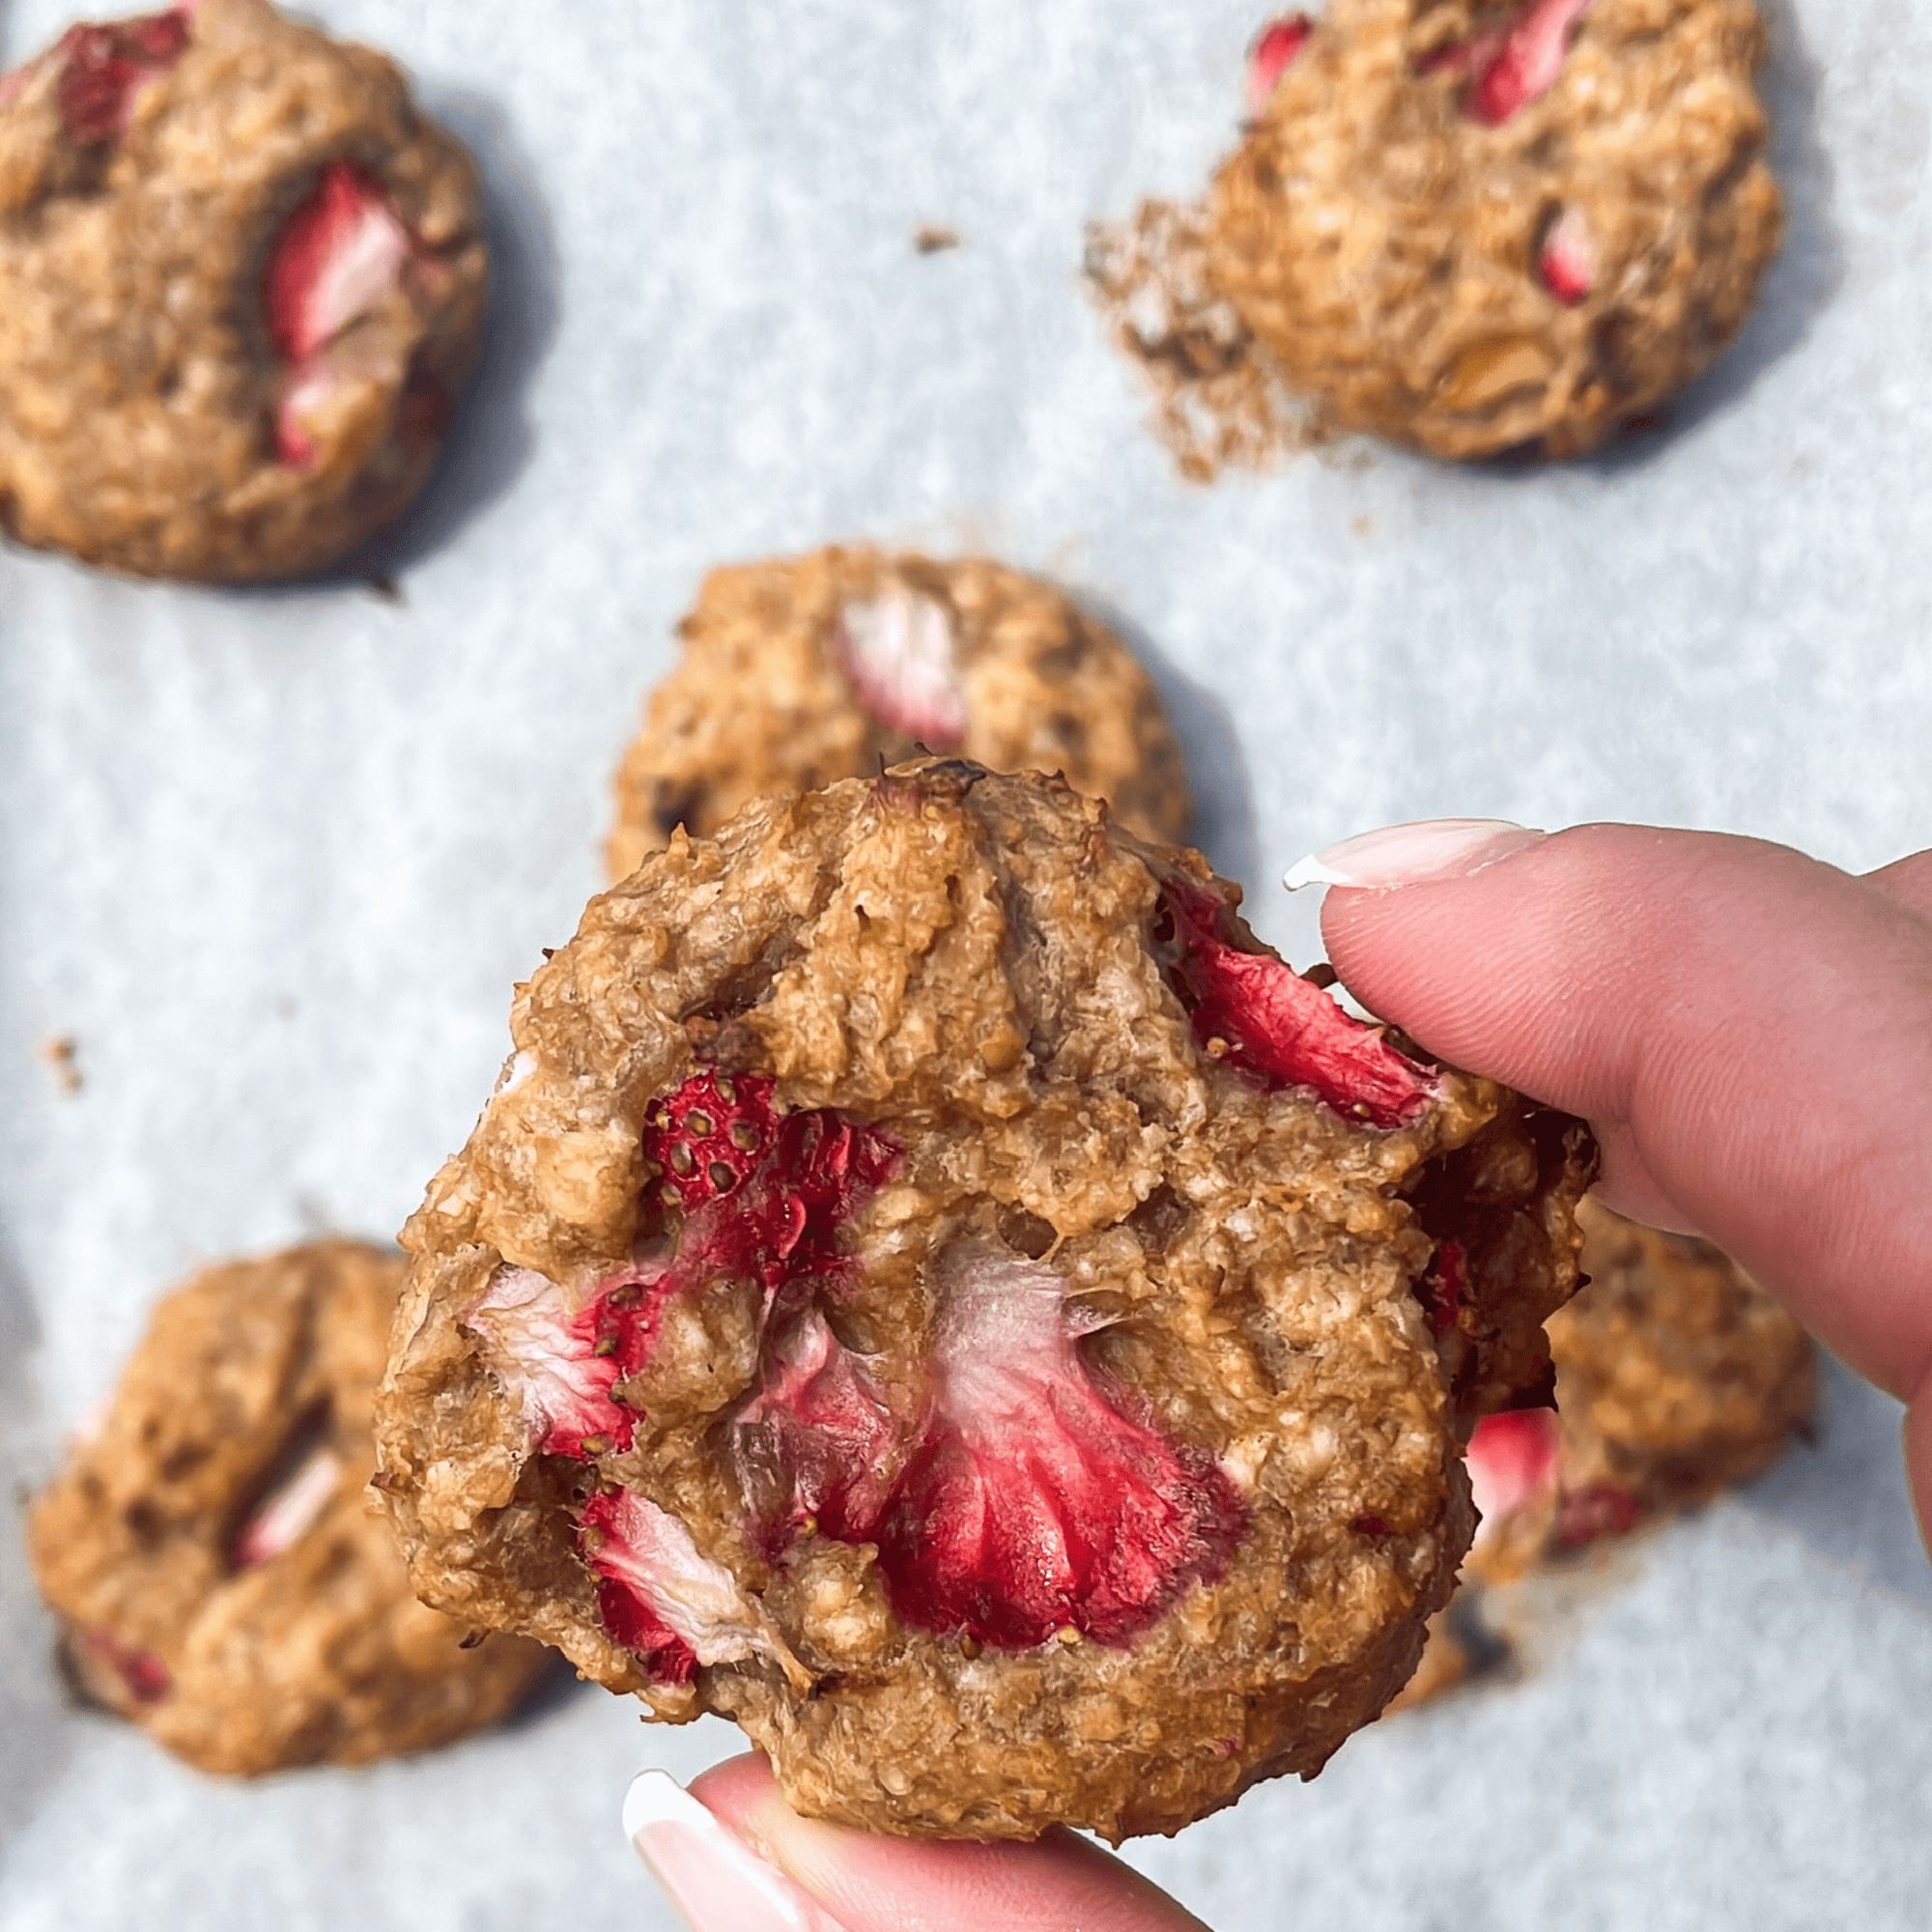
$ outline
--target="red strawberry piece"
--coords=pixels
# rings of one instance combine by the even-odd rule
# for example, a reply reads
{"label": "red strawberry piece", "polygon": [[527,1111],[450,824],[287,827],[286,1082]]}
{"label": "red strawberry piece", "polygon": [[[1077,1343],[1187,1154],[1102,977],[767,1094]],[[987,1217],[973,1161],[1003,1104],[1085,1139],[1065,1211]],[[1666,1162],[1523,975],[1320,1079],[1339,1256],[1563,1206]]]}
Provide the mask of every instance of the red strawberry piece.
{"label": "red strawberry piece", "polygon": [[966,695],[957,670],[952,619],[941,604],[896,582],[873,598],[850,602],[838,612],[832,646],[863,705],[878,723],[937,752],[954,750],[964,742],[968,722]]}
{"label": "red strawberry piece", "polygon": [[905,1624],[1007,1649],[1030,1648],[1071,1633],[1121,1645],[1150,1627],[1187,1587],[1218,1577],[1246,1526],[1246,1512],[1227,1475],[1206,1451],[1170,1441],[1152,1422],[1129,1415],[1124,1391],[1110,1398],[1073,1346],[1084,1324],[1066,1309],[1065,1281],[1052,1270],[989,1244],[961,1243],[943,1258],[936,1274],[941,1309],[934,1340],[934,1406],[873,1534],[893,1607]]}
{"label": "red strawberry piece", "polygon": [[649,1108],[643,1142],[645,1154],[663,1170],[658,1188],[666,1206],[687,1211],[672,1269],[681,1282],[749,1274],[772,1291],[801,1276],[839,1273],[850,1264],[838,1246],[839,1232],[863,1200],[892,1174],[899,1156],[895,1144],[880,1130],[827,1108],[779,1116],[772,1101],[776,1084],[769,1076],[706,1074],[697,1074]]}
{"label": "red strawberry piece", "polygon": [[772,1103],[776,1083],[769,1076],[729,1076],[706,1071],[691,1078],[650,1109],[643,1136],[643,1151],[661,1170],[664,1194],[688,1209],[731,1193],[747,1179],[769,1151],[778,1133],[779,1118]]}
{"label": "red strawberry piece", "polygon": [[1482,1520],[1479,1535],[1491,1534],[1513,1515],[1532,1506],[1555,1489],[1560,1442],[1559,1423],[1554,1412],[1544,1407],[1509,1410],[1483,1418],[1473,1433],[1466,1453],[1473,1498]]}
{"label": "red strawberry piece", "polygon": [[1591,0],[1531,0],[1504,29],[1499,43],[1471,63],[1473,76],[1463,104],[1468,117],[1486,126],[1500,127],[1551,87],[1560,76],[1574,33]]}
{"label": "red strawberry piece", "polygon": [[837,1279],[853,1265],[839,1245],[840,1232],[862,1202],[895,1171],[899,1150],[882,1131],[828,1109],[779,1116],[770,1076],[696,1074],[648,1109],[643,1151],[662,1171],[652,1189],[665,1208],[683,1210],[682,1223],[623,1269],[600,1278],[582,1299],[532,1270],[500,1267],[465,1321],[484,1339],[488,1360],[522,1405],[538,1450],[586,1460],[632,1446],[637,1417],[615,1395],[616,1384],[639,1373],[651,1357],[667,1303],[678,1293],[700,1293],[715,1282],[753,1279],[766,1291],[766,1305],[791,1280]]}
{"label": "red strawberry piece", "polygon": [[1272,1089],[1306,1085],[1336,1112],[1387,1129],[1406,1124],[1421,1112],[1435,1090],[1429,1073],[1389,1045],[1378,1030],[1348,1015],[1330,996],[1271,955],[1244,951],[1222,936],[1223,900],[1192,882],[1169,881],[1153,929],[1157,950],[1173,952],[1167,978],[1192,1020],[1196,1037],[1211,1055]]}
{"label": "red strawberry piece", "polygon": [[1641,1509],[1635,1497],[1616,1484],[1602,1480],[1563,1496],[1556,1511],[1555,1537],[1564,1548],[1578,1548],[1602,1538],[1626,1534],[1636,1525]]}
{"label": "red strawberry piece", "polygon": [[1249,48],[1245,79],[1247,102],[1252,115],[1261,113],[1285,71],[1300,53],[1315,27],[1310,15],[1298,13],[1277,18],[1263,29]]}
{"label": "red strawberry piece", "polygon": [[[127,129],[139,87],[168,71],[185,51],[189,39],[188,11],[179,8],[116,23],[74,25],[55,47],[53,57],[63,63],[55,96],[64,128],[70,139],[81,146],[115,139]],[[0,105],[10,96],[0,84]]]}
{"label": "red strawberry piece", "polygon": [[614,1398],[614,1384],[640,1370],[654,1346],[664,1305],[678,1284],[663,1262],[646,1262],[602,1279],[578,1307],[562,1287],[528,1269],[500,1268],[466,1321],[486,1342],[488,1357],[510,1391],[520,1400],[539,1451],[582,1459],[631,1447],[637,1416]]}
{"label": "red strawberry piece", "polygon": [[121,1642],[111,1631],[97,1627],[83,1634],[82,1641],[88,1652],[115,1670],[136,1703],[153,1704],[161,1701],[171,1690],[171,1681],[165,1665],[149,1652]]}
{"label": "red strawberry piece", "polygon": [[255,1567],[286,1551],[308,1530],[339,1489],[345,1465],[327,1447],[318,1445],[252,1510],[234,1539],[231,1558],[238,1569]]}
{"label": "red strawberry piece", "polygon": [[1428,1317],[1432,1332],[1438,1339],[1456,1327],[1460,1313],[1467,1298],[1466,1263],[1462,1243],[1448,1238],[1441,1243],[1430,1272],[1418,1281],[1414,1291]]}
{"label": "red strawberry piece", "polygon": [[1547,228],[1538,253],[1537,275],[1548,291],[1566,305],[1575,306],[1588,298],[1596,279],[1596,257],[1592,239],[1580,210],[1567,206]]}
{"label": "red strawberry piece", "polygon": [[580,1550],[598,1580],[599,1613],[613,1638],[638,1654],[658,1682],[686,1683],[697,1665],[742,1662],[758,1655],[780,1663],[793,1677],[801,1668],[754,1602],[741,1590],[729,1571],[702,1556],[682,1521],[629,1490],[616,1489],[595,1495],[581,1514]]}
{"label": "red strawberry piece", "polygon": [[268,331],[284,361],[301,363],[386,296],[396,286],[416,243],[390,206],[382,185],[366,168],[338,158],[322,167],[314,192],[289,217],[271,248],[263,285]]}
{"label": "red strawberry piece", "polygon": [[822,1315],[810,1309],[767,1352],[767,1372],[758,1391],[732,1423],[730,1441],[740,1483],[766,1549],[775,1556],[801,1533],[817,1533],[851,1544],[868,1540],[889,1498],[900,1431],[864,1362],[841,1346]]}

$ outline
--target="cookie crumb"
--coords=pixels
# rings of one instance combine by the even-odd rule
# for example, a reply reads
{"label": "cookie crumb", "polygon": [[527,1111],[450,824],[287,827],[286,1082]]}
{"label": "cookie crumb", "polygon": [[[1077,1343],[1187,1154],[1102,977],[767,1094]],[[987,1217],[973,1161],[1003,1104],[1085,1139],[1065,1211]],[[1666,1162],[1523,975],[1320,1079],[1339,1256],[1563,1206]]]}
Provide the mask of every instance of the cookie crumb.
{"label": "cookie crumb", "polygon": [[41,1044],[40,1055],[52,1071],[57,1083],[63,1092],[71,1094],[80,1093],[84,1084],[78,1062],[78,1043],[73,1036],[65,1034],[49,1037]]}
{"label": "cookie crumb", "polygon": [[957,231],[948,226],[936,224],[922,224],[913,235],[913,247],[918,254],[924,256],[956,248],[962,245],[962,238]]}

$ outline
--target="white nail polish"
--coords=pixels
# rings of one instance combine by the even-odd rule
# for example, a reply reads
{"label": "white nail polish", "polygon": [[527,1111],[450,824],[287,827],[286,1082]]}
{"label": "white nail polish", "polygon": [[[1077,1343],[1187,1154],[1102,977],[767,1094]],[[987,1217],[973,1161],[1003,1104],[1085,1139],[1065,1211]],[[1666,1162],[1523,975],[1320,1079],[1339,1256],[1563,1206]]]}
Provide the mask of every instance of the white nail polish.
{"label": "white nail polish", "polygon": [[664,1771],[647,1769],[634,1779],[623,1802],[623,1828],[632,1844],[695,1932],[845,1932],[801,1887],[763,1860]]}
{"label": "white nail polish", "polygon": [[1284,885],[1291,893],[1317,884],[1355,888],[1384,888],[1465,877],[1544,838],[1547,834],[1507,821],[1481,819],[1440,819],[1401,824],[1362,834],[1326,847],[1296,862],[1284,876]]}

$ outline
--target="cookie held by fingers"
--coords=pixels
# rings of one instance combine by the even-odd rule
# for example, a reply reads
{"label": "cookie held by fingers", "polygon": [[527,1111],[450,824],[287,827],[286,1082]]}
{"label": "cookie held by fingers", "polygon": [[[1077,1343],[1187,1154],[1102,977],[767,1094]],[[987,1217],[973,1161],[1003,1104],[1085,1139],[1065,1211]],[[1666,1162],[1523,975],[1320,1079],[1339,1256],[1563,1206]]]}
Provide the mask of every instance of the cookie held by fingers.
{"label": "cookie held by fingers", "polygon": [[404,510],[426,481],[479,346],[489,274],[475,168],[456,140],[418,112],[400,71],[374,50],[333,41],[261,0],[204,1],[110,24],[79,26],[0,83],[0,525],[25,543],[139,575],[234,582],[303,576],[333,563]]}
{"label": "cookie held by fingers", "polygon": [[578,933],[517,995],[511,1063],[466,1149],[440,1174],[404,1236],[414,1261],[378,1416],[384,1490],[423,1597],[463,1621],[537,1634],[664,1719],[726,1713],[771,1756],[788,1802],[804,1812],[899,1834],[1026,1838],[1058,1822],[1121,1836],[1179,1829],[1264,1776],[1314,1770],[1406,1680],[1473,1529],[1460,1445],[1478,1413],[1527,1377],[1577,1271],[1574,1208],[1595,1160],[1581,1124],[1406,1053],[1258,944],[1198,855],[1143,844],[1062,781],[935,758],[749,808],[710,841],[683,836],[589,906]]}
{"label": "cookie held by fingers", "polygon": [[369,1418],[404,1269],[399,1258],[352,1241],[331,1240],[210,1269],[161,1301],[106,1413],[31,1507],[28,1544],[40,1588],[60,1620],[65,1660],[82,1690],[202,1770],[246,1776],[310,1763],[357,1763],[443,1744],[501,1718],[542,1668],[542,1649],[513,1636],[481,1641],[414,1600],[389,1526],[364,1492],[375,1463]]}
{"label": "cookie held by fingers", "polygon": [[1049,583],[980,557],[945,561],[838,545],[801,557],[717,568],[706,577],[696,608],[680,622],[681,661],[650,696],[643,728],[627,753],[616,781],[617,811],[608,854],[611,877],[622,878],[679,827],[707,838],[754,798],[875,773],[918,752],[956,753],[997,770],[1059,771],[1079,791],[1109,799],[1126,829],[1166,843],[1185,837],[1191,808],[1180,752],[1159,695],[1145,670],[1107,629]]}

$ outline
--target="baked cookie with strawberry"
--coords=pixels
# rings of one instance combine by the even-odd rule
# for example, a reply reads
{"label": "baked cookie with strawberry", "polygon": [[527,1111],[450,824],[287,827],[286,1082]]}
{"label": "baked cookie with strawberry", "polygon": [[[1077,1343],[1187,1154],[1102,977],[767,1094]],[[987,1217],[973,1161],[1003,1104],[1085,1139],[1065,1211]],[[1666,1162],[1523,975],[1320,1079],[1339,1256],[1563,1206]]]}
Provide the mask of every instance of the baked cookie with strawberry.
{"label": "baked cookie with strawberry", "polygon": [[1574,1207],[1595,1165],[1582,1124],[1417,1056],[1261,946],[1198,854],[1144,843],[1064,781],[937,758],[753,805],[711,839],[680,838],[589,905],[578,933],[517,995],[511,1061],[468,1145],[437,1178],[403,1238],[414,1259],[378,1416],[382,1478],[420,1594],[461,1623],[536,1634],[663,1720],[728,1714],[770,1754],[789,1803],[806,1812],[897,1834],[1020,1837],[1060,1822],[1120,1837],[1179,1829],[1268,1776],[1313,1772],[1406,1680],[1474,1527],[1461,1448],[1477,1417],[1531,1375],[1577,1272]]}
{"label": "baked cookie with strawberry", "polygon": [[409,505],[426,480],[479,348],[488,276],[478,181],[468,153],[414,106],[403,74],[379,52],[336,42],[261,0],[201,1],[106,25],[77,25],[39,58],[0,78],[0,525],[23,542],[139,575],[231,582],[297,577],[334,563]]}
{"label": "baked cookie with strawberry", "polygon": [[364,1493],[375,1464],[370,1417],[403,1274],[401,1259],[356,1242],[330,1240],[209,1269],[160,1302],[107,1410],[29,1510],[29,1551],[42,1591],[59,1619],[69,1672],[89,1698],[138,1724],[171,1751],[205,1771],[247,1776],[311,1763],[354,1764],[443,1744],[501,1718],[544,1663],[542,1647],[517,1637],[474,1638],[414,1599],[388,1523]]}
{"label": "baked cookie with strawberry", "polygon": [[1185,838],[1191,808],[1181,753],[1153,682],[1117,637],[1052,585],[981,557],[943,561],[859,546],[832,546],[808,555],[713,569],[680,626],[681,661],[650,696],[642,731],[627,752],[616,781],[616,818],[607,850],[611,876],[622,878],[679,827],[708,837],[755,797],[874,774],[917,752],[957,753],[996,770],[1060,771],[1076,789],[1111,800],[1118,821],[1141,836],[1166,843]]}
{"label": "baked cookie with strawberry", "polygon": [[1469,1565],[1472,1575],[1493,1581],[1519,1575],[1536,1562],[1708,1499],[1763,1471],[1811,1421],[1816,1402],[1815,1348],[1804,1330],[1785,1309],[1712,1243],[1644,1228],[1589,1200],[1581,1208],[1587,1287],[1548,1323],[1553,1370],[1553,1403],[1496,1414],[1480,1423],[1468,1450],[1471,1476],[1483,1520]]}
{"label": "baked cookie with strawberry", "polygon": [[1522,1406],[1487,1416],[1474,1429],[1466,1459],[1480,1522],[1464,1568],[1465,1589],[1433,1626],[1422,1664],[1398,1702],[1405,1706],[1427,1701],[1472,1672],[1471,1638],[1498,1662],[1508,1644],[1492,1623],[1484,1586],[1507,1583],[1701,1502],[1765,1470],[1812,1421],[1816,1404],[1816,1349],[1796,1319],[1719,1250],[1706,1241],[1647,1229],[1588,1199],[1579,1206],[1586,1285],[1547,1324],[1551,1359],[1545,1384]]}
{"label": "baked cookie with strawberry", "polygon": [[1753,0],[1336,0],[1321,17],[1287,15],[1264,28],[1249,52],[1249,126],[1197,212],[1153,203],[1121,232],[1097,236],[1089,267],[1129,347],[1156,376],[1168,439],[1197,475],[1227,460],[1258,461],[1286,440],[1360,431],[1449,459],[1484,458],[1523,446],[1556,458],[1581,455],[1690,383],[1739,332],[1781,237],[1781,199],[1763,158],[1768,128],[1753,80],[1767,42]]}

